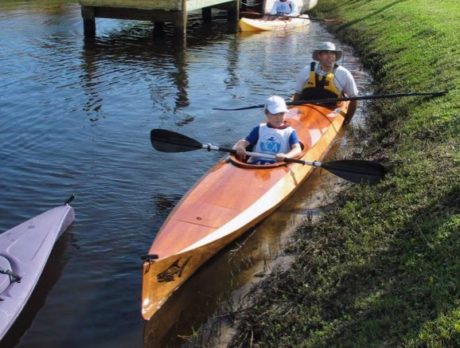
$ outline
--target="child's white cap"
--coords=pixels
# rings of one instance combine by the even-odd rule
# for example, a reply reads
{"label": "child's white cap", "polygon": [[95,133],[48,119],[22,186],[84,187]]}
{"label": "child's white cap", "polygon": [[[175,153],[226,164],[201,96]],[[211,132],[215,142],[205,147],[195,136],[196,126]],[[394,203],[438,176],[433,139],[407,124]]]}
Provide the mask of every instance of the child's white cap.
{"label": "child's white cap", "polygon": [[265,105],[265,109],[272,114],[275,114],[288,111],[286,104],[286,103],[283,98],[282,98],[278,96],[274,95],[269,97],[266,101]]}

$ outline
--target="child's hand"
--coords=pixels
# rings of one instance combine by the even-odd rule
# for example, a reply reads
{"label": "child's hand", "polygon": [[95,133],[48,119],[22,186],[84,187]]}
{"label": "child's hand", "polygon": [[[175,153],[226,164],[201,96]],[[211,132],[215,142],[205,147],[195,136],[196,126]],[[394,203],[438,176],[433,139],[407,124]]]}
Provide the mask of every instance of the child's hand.
{"label": "child's hand", "polygon": [[233,147],[233,148],[236,152],[236,157],[240,160],[245,160],[247,156],[247,153],[246,148],[249,144],[246,140],[240,139]]}
{"label": "child's hand", "polygon": [[243,146],[235,146],[236,156],[238,159],[243,160],[245,159],[247,155],[246,150],[247,149]]}
{"label": "child's hand", "polygon": [[289,157],[284,153],[279,153],[277,154],[276,155],[276,161],[279,162],[284,162],[285,159]]}

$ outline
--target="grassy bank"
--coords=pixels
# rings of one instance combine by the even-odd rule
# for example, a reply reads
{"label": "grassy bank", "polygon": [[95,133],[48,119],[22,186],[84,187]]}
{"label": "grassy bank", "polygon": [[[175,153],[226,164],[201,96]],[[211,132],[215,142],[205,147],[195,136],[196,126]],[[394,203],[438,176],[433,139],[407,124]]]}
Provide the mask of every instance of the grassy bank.
{"label": "grassy bank", "polygon": [[330,213],[318,224],[304,226],[288,252],[296,254],[296,261],[288,271],[281,272],[262,282],[252,295],[251,306],[236,314],[239,329],[232,346],[249,347],[326,347],[335,346],[358,347],[460,347],[460,66],[460,39],[457,31],[460,20],[460,2],[456,0],[431,1],[419,0],[404,1],[388,0],[321,0],[315,11],[316,17],[339,18],[341,22],[330,27],[331,31],[356,48],[364,63],[373,74],[378,86],[376,93],[449,90],[446,96],[434,98],[406,98],[376,101],[369,115],[369,128],[373,137],[366,150],[366,158],[378,158],[388,166],[390,172],[385,180],[376,186],[355,186],[341,194],[334,211]]}

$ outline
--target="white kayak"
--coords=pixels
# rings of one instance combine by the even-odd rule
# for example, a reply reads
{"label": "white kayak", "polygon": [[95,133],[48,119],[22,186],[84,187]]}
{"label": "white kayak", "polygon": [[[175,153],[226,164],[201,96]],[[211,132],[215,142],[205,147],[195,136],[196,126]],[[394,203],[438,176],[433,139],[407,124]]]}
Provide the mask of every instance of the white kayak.
{"label": "white kayak", "polygon": [[304,27],[310,24],[310,20],[308,15],[299,15],[301,16],[291,18],[287,17],[279,18],[268,17],[258,18],[250,18],[242,17],[239,21],[239,25],[240,31],[244,32],[259,31],[283,31],[292,30],[296,28]]}
{"label": "white kayak", "polygon": [[73,197],[73,195],[65,204],[51,209],[22,223],[0,235],[0,341],[15,321],[29,299],[41,275],[55,243],[60,236],[75,219],[74,210],[69,204]]}

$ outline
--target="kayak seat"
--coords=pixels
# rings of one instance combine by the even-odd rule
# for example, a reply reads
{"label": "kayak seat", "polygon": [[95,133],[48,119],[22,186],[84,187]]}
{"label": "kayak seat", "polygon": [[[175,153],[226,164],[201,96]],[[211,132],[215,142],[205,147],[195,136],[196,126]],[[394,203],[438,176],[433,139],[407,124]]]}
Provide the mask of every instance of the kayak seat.
{"label": "kayak seat", "polygon": [[12,267],[11,264],[7,258],[1,255],[0,256],[0,295],[8,288],[11,283],[15,281],[15,278],[12,271]]}

